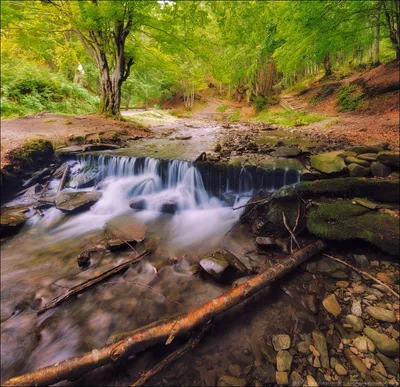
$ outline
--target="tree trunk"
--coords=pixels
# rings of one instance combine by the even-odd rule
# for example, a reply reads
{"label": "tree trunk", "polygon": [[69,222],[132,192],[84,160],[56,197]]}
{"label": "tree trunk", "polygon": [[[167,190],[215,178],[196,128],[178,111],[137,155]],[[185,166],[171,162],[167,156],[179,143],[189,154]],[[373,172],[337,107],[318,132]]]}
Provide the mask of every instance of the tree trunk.
{"label": "tree trunk", "polygon": [[323,64],[325,72],[325,77],[332,75],[332,67],[329,53],[327,53],[324,58],[323,60]]}
{"label": "tree trunk", "polygon": [[377,23],[375,31],[374,60],[374,64],[375,66],[380,64],[379,56],[380,54],[380,19],[381,3],[379,3],[377,9]]}

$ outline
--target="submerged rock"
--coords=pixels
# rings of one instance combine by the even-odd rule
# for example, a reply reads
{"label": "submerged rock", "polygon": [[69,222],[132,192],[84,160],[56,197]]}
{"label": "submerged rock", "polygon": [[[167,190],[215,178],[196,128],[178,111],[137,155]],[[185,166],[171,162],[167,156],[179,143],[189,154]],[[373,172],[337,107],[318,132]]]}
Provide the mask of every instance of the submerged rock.
{"label": "submerged rock", "polygon": [[56,208],[64,212],[69,213],[75,213],[84,211],[88,209],[101,198],[102,194],[101,192],[93,191],[88,192],[62,192],[57,196],[55,200]]}
{"label": "submerged rock", "polygon": [[217,386],[220,387],[231,387],[235,386],[240,387],[245,387],[247,383],[246,379],[242,378],[239,378],[227,375],[223,375],[218,381]]}
{"label": "submerged rock", "polygon": [[274,238],[268,237],[256,237],[256,242],[257,246],[263,249],[276,245],[276,241]]}
{"label": "submerged rock", "polygon": [[369,306],[366,308],[366,312],[372,317],[379,321],[389,322],[392,323],[396,322],[396,317],[394,311],[374,306]]}
{"label": "submerged rock", "polygon": [[129,248],[128,243],[132,245],[144,241],[147,230],[147,226],[136,220],[135,220],[128,216],[119,216],[106,223],[104,231],[106,242],[107,247],[112,251],[117,250],[124,248]]}
{"label": "submerged rock", "polygon": [[275,155],[277,157],[295,157],[299,155],[302,151],[302,149],[298,147],[280,147],[276,150]]}
{"label": "submerged rock", "polygon": [[0,233],[1,237],[13,235],[17,233],[24,224],[29,217],[26,212],[29,211],[28,207],[23,206],[18,208],[2,208],[1,212],[0,221]]}
{"label": "submerged rock", "polygon": [[339,304],[336,298],[335,294],[331,294],[324,298],[324,300],[322,302],[323,305],[326,310],[335,317],[336,317],[341,313],[342,309]]}
{"label": "submerged rock", "polygon": [[170,201],[163,203],[161,207],[160,212],[173,215],[174,214],[177,212],[178,208],[178,204],[176,201],[170,200]]}
{"label": "submerged rock", "polygon": [[290,348],[291,340],[289,335],[283,334],[278,334],[280,335],[276,335],[272,336],[272,343],[274,347],[275,350],[278,351]]}
{"label": "submerged rock", "polygon": [[249,271],[243,263],[235,256],[227,250],[221,250],[207,256],[202,259],[199,263],[201,268],[217,281],[229,281],[235,279],[239,275],[245,275],[249,274]]}

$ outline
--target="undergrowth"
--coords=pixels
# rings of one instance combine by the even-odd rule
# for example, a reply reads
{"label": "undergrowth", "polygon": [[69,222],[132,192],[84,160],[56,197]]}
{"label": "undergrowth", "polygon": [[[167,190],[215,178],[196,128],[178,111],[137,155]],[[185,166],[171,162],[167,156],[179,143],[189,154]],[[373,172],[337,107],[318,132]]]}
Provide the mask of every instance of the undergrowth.
{"label": "undergrowth", "polygon": [[99,100],[98,97],[93,96],[84,88],[65,79],[62,75],[53,73],[47,69],[36,65],[19,60],[13,60],[2,64],[1,81],[1,116],[4,118],[11,118],[44,111],[55,113],[68,114],[81,114],[93,112],[97,110]]}
{"label": "undergrowth", "polygon": [[339,90],[337,100],[337,106],[339,107],[339,111],[344,112],[353,111],[357,110],[360,106],[363,98],[363,93],[358,92],[354,85],[343,85]]}
{"label": "undergrowth", "polygon": [[305,125],[318,122],[327,118],[321,115],[312,114],[302,111],[301,112],[286,110],[282,112],[272,112],[264,111],[254,118],[255,121],[262,122],[266,122],[275,124],[288,126]]}

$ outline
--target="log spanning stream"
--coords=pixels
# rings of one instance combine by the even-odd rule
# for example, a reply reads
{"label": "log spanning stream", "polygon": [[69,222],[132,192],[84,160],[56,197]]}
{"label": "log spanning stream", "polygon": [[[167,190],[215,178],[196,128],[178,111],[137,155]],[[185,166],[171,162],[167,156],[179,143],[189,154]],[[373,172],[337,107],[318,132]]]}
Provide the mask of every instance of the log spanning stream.
{"label": "log spanning stream", "polygon": [[[242,210],[234,211],[233,207],[243,205],[258,190],[275,190],[286,184],[295,184],[299,179],[299,173],[295,170],[247,168],[200,163],[195,165],[187,161],[112,156],[105,154],[82,157],[71,161],[71,181],[64,191],[68,192],[97,190],[102,193],[101,198],[88,210],[75,215],[66,214],[54,207],[43,210],[43,216],[35,215],[29,219],[19,234],[3,243],[1,249],[1,376],[2,380],[42,367],[102,346],[112,334],[137,328],[162,318],[185,312],[223,293],[232,284],[221,284],[197,274],[199,260],[206,255],[225,248],[240,257],[249,265],[263,266],[255,251],[254,238],[244,226],[235,227],[233,231],[225,235],[239,219]],[[256,333],[265,321],[266,315],[261,313],[250,322],[246,319],[228,331],[217,329],[218,343],[206,341],[205,347],[210,351],[208,362],[190,362],[174,373],[182,376],[187,384],[191,381],[201,385],[223,373],[230,364],[253,364],[255,354],[248,354]],[[119,220],[118,226],[124,229],[124,218],[147,227],[146,238],[134,247],[139,253],[152,248],[153,254],[137,265],[52,310],[38,316],[36,312],[65,290],[135,257],[130,248],[112,253],[104,248],[104,227],[109,222]],[[90,385],[109,384],[116,376],[132,380],[157,354],[150,355],[141,362],[142,368],[127,364],[112,366],[117,368],[116,372],[99,371],[78,382]],[[95,249],[89,268],[83,269],[76,264],[78,255],[89,248]],[[48,186],[48,194],[55,193],[60,180],[53,179]],[[10,204],[29,202],[30,198],[20,197]],[[214,373],[210,373],[210,363],[214,363]],[[280,313],[294,313],[289,309]]]}

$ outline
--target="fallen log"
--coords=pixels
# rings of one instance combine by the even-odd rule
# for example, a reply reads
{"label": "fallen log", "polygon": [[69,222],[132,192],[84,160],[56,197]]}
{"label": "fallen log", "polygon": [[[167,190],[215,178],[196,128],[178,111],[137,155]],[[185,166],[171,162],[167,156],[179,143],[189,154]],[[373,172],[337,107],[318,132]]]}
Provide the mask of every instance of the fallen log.
{"label": "fallen log", "polygon": [[65,167],[62,177],[57,190],[57,193],[61,192],[65,185],[66,184],[69,173],[70,166],[67,164]]}
{"label": "fallen log", "polygon": [[196,309],[173,319],[152,324],[146,328],[140,329],[127,338],[99,349],[95,349],[82,355],[70,358],[57,363],[11,379],[5,382],[2,386],[31,385],[50,385],[65,380],[74,380],[94,369],[116,361],[125,356],[132,355],[162,341],[167,345],[177,336],[182,336],[242,302],[269,285],[303,263],[314,255],[323,251],[327,245],[321,240],[317,240],[284,259],[277,264],[218,297],[209,301]]}
{"label": "fallen log", "polygon": [[97,276],[86,281],[71,288],[63,294],[55,298],[44,306],[44,307],[37,312],[38,316],[48,310],[57,306],[69,298],[80,293],[81,293],[89,288],[94,286],[127,268],[131,265],[140,261],[152,252],[149,250],[144,253],[133,259],[123,263]]}
{"label": "fallen log", "polygon": [[173,352],[150,369],[142,374],[142,375],[136,382],[131,385],[131,387],[139,387],[144,385],[148,382],[158,373],[165,369],[167,366],[175,361],[187,352],[192,349],[198,344],[205,334],[211,327],[212,325],[211,321],[207,322],[198,334],[189,339],[185,344]]}

